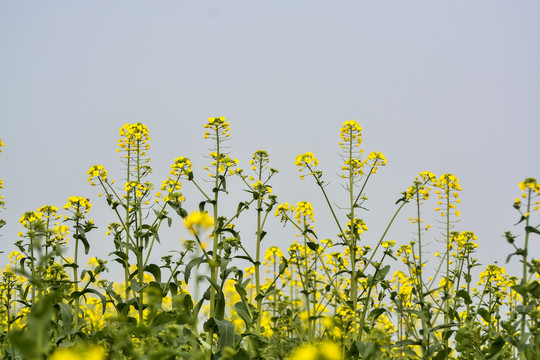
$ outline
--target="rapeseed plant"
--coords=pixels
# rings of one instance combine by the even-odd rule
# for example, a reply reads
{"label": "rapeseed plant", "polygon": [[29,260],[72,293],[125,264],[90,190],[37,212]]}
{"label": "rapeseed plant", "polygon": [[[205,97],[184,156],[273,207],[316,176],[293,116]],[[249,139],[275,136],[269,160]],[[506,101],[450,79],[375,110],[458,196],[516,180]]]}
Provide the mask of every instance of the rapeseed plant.
{"label": "rapeseed plant", "polygon": [[[108,262],[91,256],[85,268],[79,264],[81,245],[88,255],[91,249],[86,234],[96,227],[88,217],[91,205],[86,197],[69,197],[63,211],[49,204],[23,214],[19,221],[23,229],[0,279],[0,356],[4,359],[305,359],[536,359],[540,346],[540,261],[531,257],[531,237],[539,234],[536,215],[539,207],[540,185],[531,177],[518,184],[522,194],[512,203],[524,225],[523,245],[518,244],[518,236],[508,232],[504,235],[515,251],[506,261],[517,255],[522,262],[523,272],[518,279],[496,264],[487,265],[475,281],[473,269],[480,265],[474,254],[480,246],[473,231],[458,231],[460,181],[450,173],[438,177],[428,171],[419,173],[397,202],[397,209],[376,244],[367,244],[367,236],[379,230],[367,225],[361,214],[367,209],[367,182],[387,162],[383,154],[374,150],[366,156],[361,148],[363,128],[354,120],[344,122],[340,129],[340,174],[347,196],[346,205],[336,206],[327,195],[327,181],[316,157],[309,151],[294,158],[302,179],[313,178],[331,212],[329,220],[316,213],[310,201],[278,204],[270,179],[279,172],[269,166],[269,153],[258,149],[250,159],[248,172],[229,154],[230,124],[221,116],[206,121],[204,138],[211,141],[205,177],[210,189],[195,176],[193,163],[187,157],[176,157],[156,193],[151,180],[149,128],[140,123],[126,124],[119,129],[118,149],[123,166],[121,186],[116,186],[108,171],[101,165],[93,165],[87,172],[89,184],[99,187],[117,219],[103,231],[116,245],[110,257],[124,269],[124,282],[112,282],[105,278]],[[172,224],[168,207],[178,214],[190,237],[158,263],[152,263],[152,248],[159,246],[161,223]],[[286,250],[273,245],[262,251],[270,213],[296,232]],[[385,239],[390,227],[406,203],[414,205],[414,213],[409,219],[414,227],[414,238],[407,242]],[[431,255],[426,248],[431,234],[424,207],[437,194],[435,213],[440,214],[444,249]],[[255,213],[253,255],[247,250],[235,222],[253,206]],[[231,200],[227,185],[234,177],[242,182],[248,198],[239,201],[236,212],[226,215],[222,202]],[[184,189],[191,183],[203,197],[196,211],[186,211]],[[318,238],[316,223],[333,220],[337,229],[335,237]],[[390,259],[401,261],[404,269],[390,273]],[[434,274],[426,271],[428,261],[436,261]],[[74,253],[66,254],[68,241]],[[202,295],[195,289],[206,286]],[[202,265],[201,276],[194,273]]]}

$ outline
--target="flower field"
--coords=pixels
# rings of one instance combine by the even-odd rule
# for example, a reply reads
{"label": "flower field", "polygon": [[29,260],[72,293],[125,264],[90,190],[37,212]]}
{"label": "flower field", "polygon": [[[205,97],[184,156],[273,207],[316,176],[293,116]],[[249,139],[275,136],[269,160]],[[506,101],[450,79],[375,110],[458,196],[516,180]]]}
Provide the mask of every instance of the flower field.
{"label": "flower field", "polygon": [[[292,159],[302,180],[327,203],[330,217],[320,219],[309,201],[290,204],[273,192],[272,179],[279,171],[270,166],[270,155],[264,150],[255,151],[245,169],[229,152],[230,123],[221,117],[207,119],[204,136],[209,145],[208,161],[198,174],[189,158],[180,156],[173,160],[168,177],[157,185],[151,184],[150,130],[142,123],[126,124],[119,131],[118,150],[123,177],[115,182],[101,164],[90,166],[87,179],[116,220],[105,229],[97,229],[92,218],[92,204],[82,193],[25,213],[20,218],[20,232],[8,260],[0,279],[0,351],[2,359],[288,359],[292,360],[391,359],[540,359],[540,261],[529,254],[540,234],[539,212],[540,184],[531,177],[516,185],[516,200],[508,199],[517,216],[507,222],[515,231],[504,233],[510,254],[505,261],[522,263],[521,277],[509,276],[500,264],[480,264],[474,257],[479,248],[476,235],[469,229],[459,229],[461,187],[457,176],[422,171],[396,197],[395,210],[377,243],[368,245],[362,240],[369,227],[363,219],[366,210],[366,184],[382,174],[387,158],[380,152],[363,153],[361,125],[353,120],[345,121],[336,137],[341,158],[337,178],[318,169],[319,161],[310,151]],[[190,237],[160,260],[152,256],[166,227],[180,222]],[[385,236],[405,207],[412,208],[416,216],[409,218],[415,240],[400,246]],[[105,240],[114,244],[114,251],[105,259],[91,257],[87,264],[81,262],[82,256],[92,256],[94,244],[88,241],[87,233],[100,231]],[[279,222],[289,230],[291,240],[287,248],[262,245],[272,222]],[[435,212],[442,239],[438,252],[431,252],[426,245],[435,237],[426,219]],[[337,205],[326,190],[331,181],[341,184],[348,202]],[[317,221],[335,225],[335,237],[322,239],[317,235]],[[198,209],[187,208],[183,189],[187,187],[198,193]],[[106,277],[110,264],[120,265],[122,281],[112,281]],[[243,185],[243,198],[232,198],[227,186],[234,182]],[[254,220],[247,230],[235,224],[247,217]],[[435,272],[425,270],[428,258]],[[224,204],[234,204],[235,211],[229,212]],[[244,244],[255,241],[254,252]],[[390,268],[397,261],[401,263],[399,270]],[[6,206],[0,195],[0,210]]]}

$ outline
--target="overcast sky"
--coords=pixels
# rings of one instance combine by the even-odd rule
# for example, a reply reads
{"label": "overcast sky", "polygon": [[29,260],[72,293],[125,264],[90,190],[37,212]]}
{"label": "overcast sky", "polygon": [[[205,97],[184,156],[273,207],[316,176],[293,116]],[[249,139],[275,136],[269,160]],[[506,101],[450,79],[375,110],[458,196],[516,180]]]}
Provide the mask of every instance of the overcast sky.
{"label": "overcast sky", "polygon": [[[281,171],[272,183],[279,202],[313,201],[319,236],[335,238],[337,231],[312,179],[300,180],[293,163],[296,155],[310,150],[319,158],[334,202],[345,205],[346,195],[337,176],[339,129],[344,120],[355,119],[363,126],[365,151],[381,151],[389,160],[367,187],[369,212],[363,214],[369,229],[362,241],[374,245],[394,212],[396,201],[420,171],[456,174],[462,185],[461,221],[455,229],[475,231],[479,238],[479,260],[485,264],[495,261],[502,265],[511,248],[501,235],[507,230],[520,231],[512,225],[520,218],[511,205],[520,192],[516,184],[527,177],[540,177],[540,21],[540,2],[536,1],[183,1],[0,1],[0,137],[6,145],[0,156],[0,176],[3,180],[6,208],[1,215],[9,224],[0,231],[0,265],[4,265],[21,228],[17,221],[24,212],[47,204],[62,207],[70,195],[88,196],[95,205],[91,214],[99,228],[91,234],[92,253],[104,257],[113,249],[112,240],[104,235],[107,224],[115,218],[87,181],[86,170],[95,163],[103,164],[114,178],[121,179],[119,158],[115,151],[119,127],[125,123],[143,122],[151,132],[152,182],[160,184],[175,156],[189,156],[195,164],[196,176],[203,178],[209,143],[203,139],[203,125],[209,116],[224,116],[232,123],[231,156],[238,158],[245,169],[253,152],[262,148],[270,153],[271,166]],[[278,244],[284,249],[295,239],[293,229],[283,229],[273,218],[263,247]],[[388,237],[403,245],[411,240],[414,228],[406,219],[412,215],[412,207],[402,213]],[[180,246],[181,226],[168,232],[155,257]],[[441,238],[433,203],[426,204],[424,214],[434,228],[429,234],[435,250]],[[240,231],[249,249],[254,248],[254,212],[248,214]],[[201,198],[189,183],[184,185],[188,210],[195,210]],[[246,192],[231,191],[229,205],[246,199]],[[534,253],[540,253],[537,239],[531,243]],[[513,268],[521,268],[515,258]]]}

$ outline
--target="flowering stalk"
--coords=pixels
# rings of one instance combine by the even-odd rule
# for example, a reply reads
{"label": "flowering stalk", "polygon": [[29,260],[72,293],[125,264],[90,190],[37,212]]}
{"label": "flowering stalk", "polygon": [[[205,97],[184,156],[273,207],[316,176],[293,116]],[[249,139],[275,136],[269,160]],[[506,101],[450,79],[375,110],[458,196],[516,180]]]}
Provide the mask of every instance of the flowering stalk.
{"label": "flowering stalk", "polygon": [[71,212],[72,216],[66,216],[66,221],[70,221],[74,223],[74,237],[75,241],[74,258],[72,263],[74,276],[74,290],[73,294],[75,303],[74,306],[74,325],[76,330],[78,330],[80,320],[79,316],[80,310],[80,305],[79,298],[81,294],[79,292],[78,261],[79,241],[83,242],[85,249],[85,253],[88,254],[89,250],[89,244],[86,238],[86,233],[95,227],[92,220],[85,221],[85,214],[89,212],[92,205],[89,200],[83,197],[71,196],[68,199],[64,209]]}
{"label": "flowering stalk", "polygon": [[[256,251],[254,265],[255,286],[256,298],[256,307],[258,315],[256,323],[256,330],[257,334],[261,334],[262,310],[262,305],[263,297],[261,291],[260,273],[261,255],[261,242],[266,233],[263,229],[269,214],[276,203],[276,196],[271,194],[273,189],[268,184],[269,181],[278,171],[272,168],[268,170],[269,156],[265,150],[260,150],[255,152],[249,163],[255,173],[255,177],[250,176],[246,181],[247,176],[240,174],[242,179],[248,188],[248,192],[252,193],[253,197],[252,202],[256,201],[257,220],[256,229]],[[269,203],[263,202],[267,198],[271,199]],[[251,184],[247,180],[257,181]],[[262,177],[269,171],[265,179]],[[266,210],[262,207],[266,204]]]}
{"label": "flowering stalk", "polygon": [[[453,174],[445,174],[440,176],[440,177],[434,185],[441,190],[437,191],[439,198],[438,205],[444,205],[444,208],[441,213],[441,216],[445,218],[445,236],[444,240],[446,245],[446,252],[445,256],[446,260],[446,274],[444,288],[445,304],[444,319],[444,323],[448,324],[450,320],[450,310],[452,301],[452,297],[450,293],[450,286],[454,283],[454,279],[450,275],[450,269],[451,233],[450,231],[453,226],[451,219],[451,212],[455,210],[455,216],[460,217],[460,212],[456,210],[456,206],[455,203],[460,203],[457,192],[461,190],[458,179]],[[448,337],[445,337],[445,348],[448,349]],[[441,208],[437,207],[435,211],[441,211]]]}

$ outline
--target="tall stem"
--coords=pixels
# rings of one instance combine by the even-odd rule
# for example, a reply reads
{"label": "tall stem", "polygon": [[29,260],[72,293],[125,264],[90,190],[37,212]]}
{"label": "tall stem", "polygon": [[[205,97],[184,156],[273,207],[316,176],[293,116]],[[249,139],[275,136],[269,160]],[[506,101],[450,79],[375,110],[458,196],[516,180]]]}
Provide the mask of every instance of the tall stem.
{"label": "tall stem", "polygon": [[[527,255],[528,251],[529,233],[527,230],[525,233],[525,242],[523,258],[523,273],[522,277],[521,284],[524,288],[528,283],[528,262]],[[521,340],[524,344],[526,335],[526,314],[523,312],[521,320]],[[527,205],[527,209],[525,213],[530,214],[531,196],[531,191],[532,192],[530,188],[528,188]],[[528,302],[528,293],[522,299],[522,305],[526,306]],[[529,221],[530,215],[526,216],[526,230],[529,226]]]}
{"label": "tall stem", "polygon": [[[79,228],[79,221],[77,218],[76,222],[75,247],[74,260],[75,266],[73,267],[74,275],[74,281],[75,293],[79,292],[78,281],[78,260]],[[75,298],[75,309],[74,313],[75,317],[74,322],[75,320],[75,329],[77,330],[79,326],[79,310],[80,306],[78,293],[77,296]]]}
{"label": "tall stem", "polygon": [[[211,278],[214,283],[217,281],[217,262],[218,238],[219,234],[217,233],[218,219],[218,198],[219,192],[218,186],[220,186],[219,182],[220,152],[220,144],[219,131],[216,130],[216,145],[217,143],[216,154],[215,176],[214,193],[213,216],[214,219],[213,240],[212,263],[210,264]],[[210,318],[214,317],[215,313],[215,305],[216,295],[214,287],[210,286]],[[213,336],[214,334],[213,329],[209,329],[207,336],[207,341],[210,347],[210,350],[207,356],[208,360],[212,359]]]}
{"label": "tall stem", "polygon": [[[350,137],[349,144],[349,190],[350,212],[349,219],[351,223],[350,232],[350,239],[349,248],[351,256],[351,292],[350,290],[352,305],[352,309],[355,323],[357,318],[358,285],[357,280],[357,265],[356,261],[357,255],[357,239],[356,235],[357,233],[354,210],[355,206],[354,195],[354,176],[353,153],[353,137],[352,135],[353,131],[351,128],[349,136]],[[357,333],[353,330],[352,335],[353,342],[357,337]],[[360,324],[361,328],[364,324]]]}

